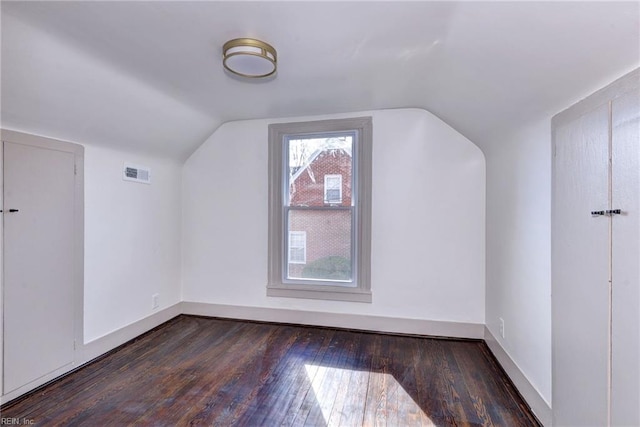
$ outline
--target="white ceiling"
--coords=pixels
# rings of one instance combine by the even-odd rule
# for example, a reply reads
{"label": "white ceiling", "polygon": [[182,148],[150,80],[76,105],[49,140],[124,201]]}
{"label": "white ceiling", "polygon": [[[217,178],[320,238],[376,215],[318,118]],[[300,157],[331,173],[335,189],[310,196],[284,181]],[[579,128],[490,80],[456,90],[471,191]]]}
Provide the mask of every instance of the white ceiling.
{"label": "white ceiling", "polygon": [[[184,159],[223,122],[241,119],[308,115],[403,107],[417,107],[429,110],[482,147],[494,136],[522,125],[533,118],[553,114],[577,99],[640,65],[640,2],[582,2],[186,2],[93,2],[2,2],[1,101],[3,127],[64,139],[143,151]],[[278,49],[279,68],[276,78],[264,82],[242,81],[223,72],[220,49],[226,40],[238,37],[255,37],[269,42]]]}

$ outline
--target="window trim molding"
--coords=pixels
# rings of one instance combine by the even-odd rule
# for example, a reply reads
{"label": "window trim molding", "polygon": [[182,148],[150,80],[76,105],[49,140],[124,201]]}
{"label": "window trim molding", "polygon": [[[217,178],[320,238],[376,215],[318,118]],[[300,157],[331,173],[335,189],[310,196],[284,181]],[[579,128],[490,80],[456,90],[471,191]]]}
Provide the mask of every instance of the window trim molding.
{"label": "window trim molding", "polygon": [[[371,302],[371,223],[372,147],[373,143],[372,124],[372,117],[357,117],[353,118],[300,122],[276,123],[269,125],[268,168],[268,193],[269,197],[268,220],[268,273],[267,296],[303,298],[363,302]],[[285,225],[283,212],[284,198],[282,184],[285,172],[284,167],[283,138],[288,135],[303,136],[334,132],[355,131],[359,134],[356,147],[359,163],[356,171],[357,177],[356,181],[358,198],[355,247],[356,259],[356,286],[352,287],[343,286],[296,284],[284,283],[283,276],[284,238],[282,238]]]}

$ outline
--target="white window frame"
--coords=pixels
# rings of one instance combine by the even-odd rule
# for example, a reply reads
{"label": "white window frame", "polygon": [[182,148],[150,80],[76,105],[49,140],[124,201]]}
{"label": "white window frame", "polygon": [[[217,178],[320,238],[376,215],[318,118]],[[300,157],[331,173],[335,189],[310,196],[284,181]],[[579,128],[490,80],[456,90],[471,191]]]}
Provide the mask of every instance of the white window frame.
{"label": "white window frame", "polygon": [[[289,231],[289,242],[288,249],[289,247],[288,260],[288,264],[306,264],[306,231]],[[303,256],[301,260],[293,260],[291,254],[291,249],[302,249]],[[302,236],[302,247],[294,247],[291,243],[291,239],[293,235]]]}
{"label": "white window frame", "polygon": [[[324,176],[324,203],[329,204],[338,204],[342,203],[342,175],[338,174],[328,174]],[[329,180],[338,178],[338,196],[337,200],[329,200],[328,195],[328,191],[329,189],[327,184]]]}
{"label": "white window frame", "polygon": [[[269,127],[269,219],[268,277],[267,295],[274,297],[287,297],[364,302],[372,302],[370,281],[371,261],[371,194],[372,172],[372,117],[358,117],[358,118],[272,124]],[[352,151],[352,225],[352,280],[347,282],[300,279],[287,279],[289,254],[285,251],[288,245],[288,211],[293,208],[288,205],[289,190],[288,185],[288,140],[331,136],[350,132],[355,136]],[[339,192],[342,200],[342,184]]]}

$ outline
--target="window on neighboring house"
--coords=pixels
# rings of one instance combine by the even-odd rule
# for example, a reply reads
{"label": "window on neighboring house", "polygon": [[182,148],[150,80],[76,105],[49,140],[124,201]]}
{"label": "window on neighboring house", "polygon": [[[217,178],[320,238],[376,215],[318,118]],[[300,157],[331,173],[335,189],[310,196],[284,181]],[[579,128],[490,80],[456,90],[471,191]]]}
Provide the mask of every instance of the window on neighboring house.
{"label": "window on neighboring house", "polygon": [[337,203],[341,203],[342,199],[342,175],[324,175],[324,202],[330,204]]}
{"label": "window on neighboring house", "polygon": [[267,292],[269,296],[296,297],[371,302],[370,279],[372,132],[372,122],[370,117],[312,122],[274,124],[269,126],[269,282]]}
{"label": "window on neighboring house", "polygon": [[306,231],[289,231],[289,252],[288,250],[289,258],[289,264],[305,264],[306,260]]}

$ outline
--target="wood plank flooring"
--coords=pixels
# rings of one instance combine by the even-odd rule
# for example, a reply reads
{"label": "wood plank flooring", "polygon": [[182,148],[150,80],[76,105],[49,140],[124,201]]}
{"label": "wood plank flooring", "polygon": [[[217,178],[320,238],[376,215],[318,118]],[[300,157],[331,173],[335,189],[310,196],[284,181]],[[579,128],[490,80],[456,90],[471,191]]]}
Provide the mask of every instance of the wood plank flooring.
{"label": "wood plank flooring", "polygon": [[482,341],[462,341],[388,335],[353,331],[206,318],[181,315],[102,358],[24,398],[9,403],[2,411],[2,417],[33,420],[34,425],[149,426],[357,426],[534,426],[539,425]]}

